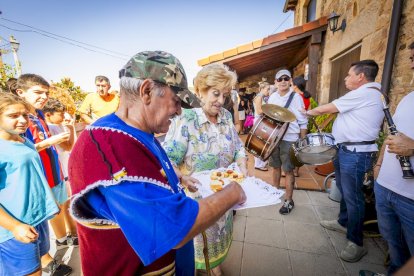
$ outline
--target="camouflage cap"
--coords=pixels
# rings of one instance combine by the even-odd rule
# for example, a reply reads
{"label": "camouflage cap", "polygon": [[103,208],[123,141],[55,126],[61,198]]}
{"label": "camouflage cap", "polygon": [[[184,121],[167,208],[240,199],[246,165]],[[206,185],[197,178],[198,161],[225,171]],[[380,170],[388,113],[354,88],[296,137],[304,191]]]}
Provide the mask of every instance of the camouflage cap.
{"label": "camouflage cap", "polygon": [[178,95],[181,100],[181,106],[184,108],[200,107],[200,101],[188,88],[186,75],[183,67],[178,59],[169,53],[161,51],[145,51],[134,55],[120,71],[119,74],[120,78],[124,76],[129,77],[143,79],[151,79],[157,82],[167,85]]}

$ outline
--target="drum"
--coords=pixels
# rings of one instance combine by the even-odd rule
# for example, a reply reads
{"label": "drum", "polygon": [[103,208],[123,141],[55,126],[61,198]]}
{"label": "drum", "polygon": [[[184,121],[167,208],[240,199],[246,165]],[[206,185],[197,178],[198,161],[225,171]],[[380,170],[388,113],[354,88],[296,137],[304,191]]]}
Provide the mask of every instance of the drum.
{"label": "drum", "polygon": [[302,163],[312,165],[319,165],[327,163],[331,161],[335,157],[337,150],[334,137],[328,133],[310,133],[312,134],[307,134],[305,138],[298,140],[292,147],[295,153],[297,160]]}
{"label": "drum", "polygon": [[286,131],[288,127],[289,123],[287,122],[280,122],[264,114],[260,117],[259,117],[248,134],[246,141],[245,146],[248,152],[261,159],[265,161],[269,158],[274,148],[278,145]]}

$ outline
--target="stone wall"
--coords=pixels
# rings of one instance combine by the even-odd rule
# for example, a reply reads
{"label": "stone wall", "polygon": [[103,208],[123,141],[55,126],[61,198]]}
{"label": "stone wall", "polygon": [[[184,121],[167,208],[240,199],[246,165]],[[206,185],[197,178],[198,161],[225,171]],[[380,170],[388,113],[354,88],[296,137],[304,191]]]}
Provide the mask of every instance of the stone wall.
{"label": "stone wall", "polygon": [[[247,94],[256,93],[258,92],[258,83],[262,81],[264,78],[270,85],[274,84],[275,73],[281,69],[286,69],[284,68],[277,68],[279,69],[275,69],[263,72],[259,74],[253,75],[246,78],[241,82],[239,84],[239,88],[246,88],[246,90]],[[300,75],[304,75],[305,71],[305,67],[308,63],[308,59],[307,57],[302,61],[294,68],[293,69],[292,76],[295,77]]]}
{"label": "stone wall", "polygon": [[[319,14],[328,15],[333,11],[342,16],[339,19],[339,25],[345,17],[347,26],[344,32],[340,31],[333,33],[328,30],[325,37],[325,42],[322,52],[319,78],[318,82],[319,92],[318,98],[320,103],[328,103],[329,97],[331,60],[357,45],[361,45],[361,54],[360,59],[373,59],[378,62],[380,69],[377,79],[380,83],[384,62],[393,2],[392,0],[346,0],[342,1],[332,0],[322,0],[320,5],[317,5],[322,9]],[[414,0],[406,0],[404,4],[403,14],[401,23],[398,46],[394,67],[393,75],[390,94],[391,102],[391,110],[393,111],[403,96],[414,89],[414,76],[409,64],[409,53],[408,46],[414,39],[414,15]]]}
{"label": "stone wall", "polygon": [[397,53],[395,59],[390,95],[391,99],[391,110],[394,111],[397,103],[400,101],[403,96],[414,90],[414,71],[410,69],[410,51],[408,47],[414,40],[414,4],[414,0],[406,0],[404,6],[399,35],[399,41],[397,45]]}
{"label": "stone wall", "polygon": [[[307,15],[307,7],[310,0],[298,0],[294,16],[294,25],[297,26],[302,25],[306,23]],[[316,18],[317,18],[321,17],[326,15],[321,13],[323,9],[323,6],[325,1],[317,0],[316,7]]]}
{"label": "stone wall", "polygon": [[262,81],[263,77],[268,82],[273,85],[275,75],[278,70],[279,69],[273,69],[275,70],[271,70],[263,72],[259,74],[253,75],[246,78],[239,84],[239,88],[246,88],[246,92],[247,94],[256,93],[258,92],[258,83]]}

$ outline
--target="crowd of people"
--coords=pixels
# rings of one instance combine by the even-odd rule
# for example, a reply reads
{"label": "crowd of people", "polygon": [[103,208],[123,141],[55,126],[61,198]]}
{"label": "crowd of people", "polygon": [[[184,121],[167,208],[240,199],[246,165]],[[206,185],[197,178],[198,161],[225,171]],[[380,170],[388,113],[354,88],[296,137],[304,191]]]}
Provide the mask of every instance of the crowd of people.
{"label": "crowd of people", "polygon": [[[210,271],[214,275],[223,275],[221,267],[231,246],[233,227],[233,206],[247,201],[241,185],[234,181],[209,197],[202,198],[196,188],[199,181],[193,177],[193,173],[227,167],[233,163],[247,176],[247,155],[240,137],[249,127],[246,123],[250,115],[256,122],[263,114],[262,105],[266,103],[284,107],[294,114],[295,118],[273,151],[268,163],[255,157],[255,168],[272,174],[272,185],[279,189],[282,174],[285,178],[286,194],[279,213],[286,216],[294,211],[293,190],[298,171],[288,154],[293,143],[307,136],[308,117],[337,112],[332,133],[336,140],[338,152],[334,160],[336,183],[342,195],[338,220],[319,222],[324,228],[345,233],[348,242],[339,257],[348,262],[357,262],[368,252],[363,245],[363,228],[365,208],[363,185],[365,173],[374,168],[376,205],[380,232],[387,242],[391,261],[389,269],[390,275],[402,267],[414,253],[414,206],[413,179],[402,179],[398,156],[407,156],[414,165],[414,129],[409,121],[414,107],[414,92],[409,93],[398,105],[394,118],[399,134],[388,136],[376,160],[378,148],[376,142],[384,119],[381,85],[375,81],[379,68],[374,60],[364,60],[352,63],[344,84],[351,91],[330,103],[310,109],[310,94],[306,90],[303,75],[293,78],[289,70],[283,69],[276,72],[274,86],[266,81],[258,82],[258,92],[252,100],[241,98],[237,92],[237,74],[221,63],[208,65],[199,71],[194,80],[194,93],[189,91],[186,74],[179,60],[171,54],[161,51],[145,51],[134,55],[120,71],[120,95],[109,92],[111,85],[107,76],[95,77],[96,93],[89,93],[78,110],[81,118],[88,126],[78,135],[75,130],[73,117],[59,99],[49,98],[50,85],[41,75],[24,74],[8,83],[8,90],[0,94],[0,275],[41,275],[42,271],[55,275],[71,275],[72,268],[49,255],[50,243],[49,223],[54,233],[56,248],[79,246],[83,275],[192,275],[196,272]],[[412,70],[414,68],[414,42],[410,45]],[[166,133],[162,143],[155,137],[159,133]]]}

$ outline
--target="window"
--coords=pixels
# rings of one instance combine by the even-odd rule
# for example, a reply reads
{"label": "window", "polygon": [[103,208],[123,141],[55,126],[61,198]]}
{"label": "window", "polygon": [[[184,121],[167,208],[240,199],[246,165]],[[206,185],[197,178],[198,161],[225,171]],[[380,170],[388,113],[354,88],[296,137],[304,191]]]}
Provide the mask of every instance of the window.
{"label": "window", "polygon": [[329,101],[330,102],[344,95],[348,91],[345,86],[344,80],[348,73],[350,67],[352,63],[360,60],[361,49],[361,45],[357,45],[343,54],[336,58],[332,60],[330,88]]}
{"label": "window", "polygon": [[308,22],[312,21],[316,19],[316,4],[317,0],[311,0],[308,2],[307,9],[307,21],[305,22]]}

